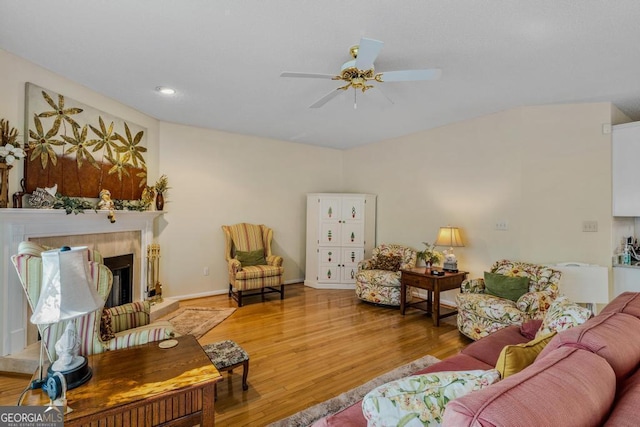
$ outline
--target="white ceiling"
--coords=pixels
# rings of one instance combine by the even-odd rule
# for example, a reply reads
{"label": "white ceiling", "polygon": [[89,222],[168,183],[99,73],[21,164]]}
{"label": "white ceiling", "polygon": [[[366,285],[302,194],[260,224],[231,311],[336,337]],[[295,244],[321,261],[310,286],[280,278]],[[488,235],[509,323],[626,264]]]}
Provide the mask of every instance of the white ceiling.
{"label": "white ceiling", "polygon": [[[147,0],[0,0],[0,47],[163,121],[336,148],[350,148],[524,105],[603,101],[612,101],[635,120],[640,120],[640,1],[634,0],[483,0]],[[319,109],[308,109],[311,104],[340,85],[337,81],[278,77],[284,71],[336,74],[349,58],[348,49],[363,36],[385,42],[376,62],[376,72],[422,68],[442,68],[442,78],[438,81],[387,83],[357,96],[357,109],[353,109],[353,90],[342,94]],[[159,85],[174,87],[179,92],[172,98],[163,97],[154,90]]]}

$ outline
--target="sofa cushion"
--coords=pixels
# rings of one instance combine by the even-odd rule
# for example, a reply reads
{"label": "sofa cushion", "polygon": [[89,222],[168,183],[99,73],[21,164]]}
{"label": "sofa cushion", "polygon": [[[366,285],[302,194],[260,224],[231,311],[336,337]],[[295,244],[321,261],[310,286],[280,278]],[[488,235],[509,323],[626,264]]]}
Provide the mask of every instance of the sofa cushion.
{"label": "sofa cushion", "polygon": [[414,425],[429,426],[440,425],[447,404],[452,400],[470,393],[484,388],[498,381],[500,377],[496,369],[486,371],[482,370],[474,371],[452,371],[412,376],[407,377],[381,385],[371,391],[363,398],[362,405],[363,414],[368,421],[368,427],[379,426]]}
{"label": "sofa cushion", "polygon": [[590,352],[575,348],[558,348],[543,359],[539,359],[526,369],[484,389],[463,396],[448,403],[442,425],[455,427],[476,425],[491,426],[512,426],[517,419],[517,425],[526,426],[600,426],[606,417],[615,397],[615,375],[608,363],[602,358]]}
{"label": "sofa cushion", "polygon": [[583,348],[604,358],[612,367],[618,379],[622,378],[630,374],[640,362],[640,319],[623,313],[609,313],[598,315],[584,324],[570,329],[556,335],[540,354],[539,358],[545,357],[559,347],[572,347]]}
{"label": "sofa cushion", "polygon": [[542,324],[543,319],[535,319],[523,323],[520,327],[520,333],[525,337],[530,340],[535,339],[537,332],[540,328]]}
{"label": "sofa cushion", "polygon": [[625,292],[619,295],[606,305],[606,307],[600,312],[603,314],[614,312],[618,312],[628,314],[640,318],[640,293],[636,292]]}
{"label": "sofa cushion", "polygon": [[496,364],[496,368],[500,373],[503,379],[519,372],[533,363],[542,350],[551,340],[556,333],[553,333],[536,338],[526,343],[505,346],[502,350]]}
{"label": "sofa cushion", "polygon": [[612,412],[604,426],[621,426],[636,427],[640,418],[640,405],[637,403],[640,402],[640,371],[636,371],[636,373],[626,380],[620,388]]}
{"label": "sofa cushion", "polygon": [[507,345],[525,343],[531,340],[520,334],[520,326],[516,325],[511,325],[497,331],[468,345],[468,346],[461,350],[460,354],[465,354],[494,367],[503,348]]}
{"label": "sofa cushion", "polygon": [[485,272],[484,275],[485,293],[510,300],[515,302],[523,295],[528,292],[529,286],[529,277],[510,277],[505,275],[487,272]]}
{"label": "sofa cushion", "polygon": [[592,313],[589,309],[582,307],[571,301],[565,296],[560,296],[552,302],[549,308],[544,315],[542,323],[536,335],[537,336],[547,335],[552,332],[559,332],[584,323],[592,317]]}
{"label": "sofa cushion", "polygon": [[443,360],[414,373],[414,375],[429,373],[448,371],[459,371],[482,370],[487,370],[494,369],[495,366],[488,364],[473,357],[462,353],[458,353]]}

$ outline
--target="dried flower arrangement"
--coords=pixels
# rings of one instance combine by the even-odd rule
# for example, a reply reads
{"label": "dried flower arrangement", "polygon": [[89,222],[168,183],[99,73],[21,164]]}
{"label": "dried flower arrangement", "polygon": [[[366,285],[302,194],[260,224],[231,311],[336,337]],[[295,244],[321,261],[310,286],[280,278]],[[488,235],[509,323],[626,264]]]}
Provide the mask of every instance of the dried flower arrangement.
{"label": "dried flower arrangement", "polygon": [[24,158],[26,154],[17,141],[18,135],[17,129],[10,126],[9,121],[4,119],[0,119],[0,163],[12,164],[15,160]]}

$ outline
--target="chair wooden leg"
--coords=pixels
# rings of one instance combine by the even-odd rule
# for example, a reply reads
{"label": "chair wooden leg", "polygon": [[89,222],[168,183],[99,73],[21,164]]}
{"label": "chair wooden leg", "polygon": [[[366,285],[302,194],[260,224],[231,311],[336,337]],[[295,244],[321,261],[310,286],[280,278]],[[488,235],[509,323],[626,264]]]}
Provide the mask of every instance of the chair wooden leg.
{"label": "chair wooden leg", "polygon": [[237,291],[238,297],[238,307],[242,307],[242,291],[240,290]]}
{"label": "chair wooden leg", "polygon": [[280,299],[283,300],[284,298],[284,285],[281,285],[280,288],[280,292],[281,296]]}
{"label": "chair wooden leg", "polygon": [[265,297],[264,288],[263,286],[261,289],[261,298],[263,302],[265,301]]}

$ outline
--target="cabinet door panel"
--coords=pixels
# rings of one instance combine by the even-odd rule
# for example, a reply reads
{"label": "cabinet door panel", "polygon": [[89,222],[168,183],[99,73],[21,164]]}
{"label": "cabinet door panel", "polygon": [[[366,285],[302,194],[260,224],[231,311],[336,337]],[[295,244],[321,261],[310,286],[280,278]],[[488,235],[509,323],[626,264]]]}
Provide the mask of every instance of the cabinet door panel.
{"label": "cabinet door panel", "polygon": [[347,248],[342,250],[342,264],[346,266],[352,267],[353,266],[357,267],[357,265],[360,261],[364,259],[364,248]]}
{"label": "cabinet door panel", "polygon": [[318,275],[318,281],[325,283],[332,283],[334,282],[339,283],[341,280],[341,268],[336,265],[320,265]]}
{"label": "cabinet door panel", "polygon": [[612,142],[612,160],[613,216],[640,216],[640,194],[637,177],[638,164],[640,157],[640,126],[621,125],[614,127]]}
{"label": "cabinet door panel", "polygon": [[339,245],[341,241],[341,226],[343,225],[336,222],[321,222],[320,227],[319,246],[335,245]]}
{"label": "cabinet door panel", "polygon": [[338,266],[341,261],[341,248],[337,247],[330,247],[326,248],[319,248],[319,261],[320,265],[333,265]]}
{"label": "cabinet door panel", "polygon": [[346,266],[342,268],[342,282],[351,284],[351,283],[355,284],[355,276],[357,273],[357,266]]}
{"label": "cabinet door panel", "polygon": [[333,220],[337,221],[341,219],[341,198],[337,197],[324,197],[320,199],[320,221],[329,221]]}
{"label": "cabinet door panel", "polygon": [[342,212],[341,219],[344,221],[362,221],[364,218],[364,199],[352,197],[352,198],[347,197],[342,200]]}
{"label": "cabinet door panel", "polygon": [[364,246],[364,224],[360,222],[361,223],[342,223],[341,234],[342,237],[340,241],[343,246]]}

